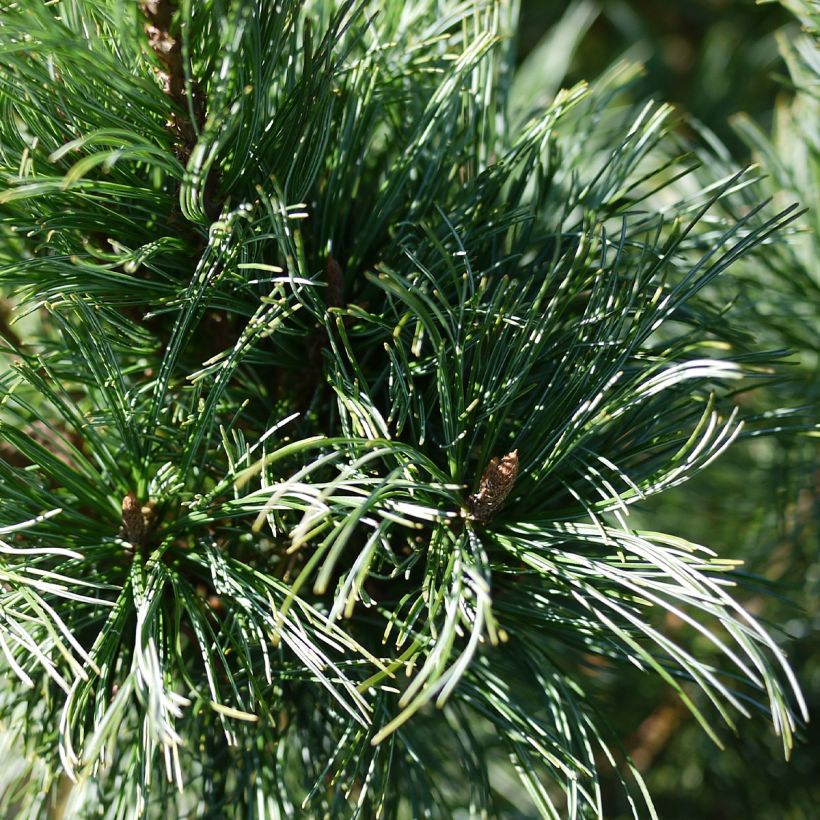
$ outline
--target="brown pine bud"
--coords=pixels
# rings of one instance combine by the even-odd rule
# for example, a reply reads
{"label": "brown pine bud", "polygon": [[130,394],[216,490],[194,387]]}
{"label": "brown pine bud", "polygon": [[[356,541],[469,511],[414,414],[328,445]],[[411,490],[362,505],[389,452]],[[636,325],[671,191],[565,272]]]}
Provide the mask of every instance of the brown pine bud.
{"label": "brown pine bud", "polygon": [[468,501],[470,511],[475,519],[482,521],[488,521],[502,506],[513,487],[518,473],[519,462],[517,449],[500,458],[492,457],[481,478],[478,492],[470,495]]}
{"label": "brown pine bud", "polygon": [[146,532],[146,523],[142,508],[134,493],[130,492],[122,499],[122,523],[123,527],[122,531],[125,539],[135,546],[141,546],[144,540]]}

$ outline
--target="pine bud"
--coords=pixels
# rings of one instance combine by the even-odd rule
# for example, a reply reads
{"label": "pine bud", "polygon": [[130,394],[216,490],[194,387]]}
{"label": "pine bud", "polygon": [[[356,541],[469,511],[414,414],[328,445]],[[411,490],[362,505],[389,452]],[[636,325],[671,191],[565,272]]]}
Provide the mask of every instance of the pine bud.
{"label": "pine bud", "polygon": [[481,478],[478,492],[470,495],[468,501],[470,511],[475,519],[482,521],[487,521],[502,507],[514,484],[518,473],[519,462],[517,449],[500,458],[492,457]]}
{"label": "pine bud", "polygon": [[146,523],[144,514],[141,505],[133,492],[129,492],[122,500],[122,515],[123,535],[133,546],[141,546],[144,540],[146,531]]}

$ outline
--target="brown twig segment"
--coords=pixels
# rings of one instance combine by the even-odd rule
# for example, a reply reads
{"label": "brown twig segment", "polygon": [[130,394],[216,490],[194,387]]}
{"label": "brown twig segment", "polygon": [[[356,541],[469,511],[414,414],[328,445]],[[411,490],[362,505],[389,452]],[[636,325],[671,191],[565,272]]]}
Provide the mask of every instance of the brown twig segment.
{"label": "brown twig segment", "polygon": [[[163,67],[160,73],[164,92],[180,110],[171,114],[168,125],[176,140],[175,149],[180,160],[185,163],[189,159],[197,138],[196,129],[187,112],[189,111],[180,39],[171,33],[171,27],[176,7],[174,0],[143,0],[140,5],[141,10],[147,19],[145,30],[152,50]],[[197,126],[202,128],[204,117],[204,98],[195,83],[191,90],[191,102]]]}
{"label": "brown twig segment", "polygon": [[478,492],[470,495],[468,501],[470,512],[476,520],[487,521],[500,509],[513,487],[517,477],[519,466],[518,451],[517,449],[502,457],[492,457],[481,478]]}
{"label": "brown twig segment", "polygon": [[326,281],[327,285],[326,298],[326,303],[329,308],[341,308],[345,306],[343,279],[343,274],[342,269],[338,261],[333,256],[328,256],[326,263]]}
{"label": "brown twig segment", "polygon": [[628,742],[630,757],[635,766],[641,771],[647,771],[656,757],[661,753],[687,715],[686,709],[680,701],[672,701],[658,707],[643,721],[634,735]]}

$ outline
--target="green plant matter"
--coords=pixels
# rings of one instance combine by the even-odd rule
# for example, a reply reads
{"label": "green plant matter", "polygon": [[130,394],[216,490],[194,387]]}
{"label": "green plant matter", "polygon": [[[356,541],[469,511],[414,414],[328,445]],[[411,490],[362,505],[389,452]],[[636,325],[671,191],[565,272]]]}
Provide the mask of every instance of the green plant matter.
{"label": "green plant matter", "polygon": [[[783,651],[733,596],[737,564],[676,535],[630,525],[629,508],[699,475],[742,432],[742,396],[772,373],[782,355],[762,346],[715,294],[721,276],[746,264],[794,218],[794,204],[778,212],[762,201],[736,214],[728,205],[756,179],[741,171],[704,178],[691,154],[680,152],[671,107],[628,102],[640,68],[624,63],[532,107],[532,73],[514,70],[514,3],[144,2],[67,1],[8,5],[0,18],[0,281],[6,300],[0,505],[0,743],[18,762],[1,773],[2,805],[20,816],[401,817],[604,815],[601,773],[616,772],[634,816],[653,816],[650,796],[610,727],[600,685],[630,667],[670,688],[717,744],[738,715],[767,712],[787,752],[806,707]],[[667,628],[671,618],[686,624],[694,639]]]}
{"label": "green plant matter", "polygon": [[[572,20],[587,17],[589,27],[571,62],[569,79],[593,76],[626,54],[645,63],[646,73],[638,85],[640,93],[666,99],[708,126],[738,156],[748,160],[744,145],[729,122],[730,115],[746,111],[757,121],[768,122],[778,86],[775,74],[779,65],[778,49],[771,32],[789,22],[789,13],[780,3],[749,0],[669,0],[661,4],[652,0],[577,0],[573,4],[523,0],[519,54],[528,55],[548,28],[559,26],[573,32]],[[565,49],[571,40],[562,38],[556,44],[558,51]]]}
{"label": "green plant matter", "polygon": [[[756,43],[754,51],[760,55],[777,45],[784,61],[776,78],[783,86],[771,117],[771,133],[745,113],[732,119],[741,156],[753,155],[762,177],[720,201],[725,216],[732,219],[767,197],[782,207],[797,200],[807,207],[794,224],[786,241],[767,241],[711,286],[713,302],[732,305],[733,316],[762,346],[790,351],[775,379],[739,398],[748,423],[734,447],[713,467],[685,485],[633,510],[633,526],[650,525],[710,544],[722,554],[744,560],[744,573],[736,576],[746,588],[745,603],[772,625],[777,640],[788,652],[809,695],[809,710],[817,709],[817,601],[820,570],[816,546],[820,519],[816,433],[780,416],[783,403],[797,409],[809,426],[820,405],[816,328],[820,326],[818,190],[820,159],[815,131],[818,117],[817,9],[806,3],[785,4],[799,19]],[[784,817],[813,818],[820,795],[812,774],[818,767],[816,725],[804,732],[794,759],[787,764],[772,755],[771,738],[751,727],[728,742],[725,754],[709,753],[709,741],[678,701],[637,682],[633,676],[621,673],[601,688],[599,700],[617,705],[615,725],[644,774],[662,818]],[[610,42],[602,51],[595,3],[575,4],[526,59],[521,74],[531,74],[530,94],[545,94],[567,82],[566,76],[617,55]],[[686,127],[701,134],[702,141],[691,146],[701,159],[701,169],[677,181],[680,196],[691,195],[717,177],[732,175],[738,161],[710,129],[725,133],[731,122],[722,125],[711,116],[705,125],[689,118]],[[764,85],[755,79],[734,89],[726,112],[749,104],[748,94],[756,95],[755,111],[772,104]],[[714,43],[730,4],[711,20],[707,41]],[[651,60],[642,86],[653,88],[664,85]],[[704,116],[694,97],[710,87],[694,79],[687,103]],[[749,66],[732,65],[728,74],[754,76]],[[680,622],[669,626],[680,636],[687,628]],[[539,75],[549,61],[548,83]],[[776,18],[770,4],[760,10]],[[524,22],[533,7],[524,4]],[[627,806],[612,816],[628,816]],[[758,424],[770,429],[764,436]]]}
{"label": "green plant matter", "polygon": [[[788,651],[809,696],[809,710],[815,714],[820,690],[818,647],[820,563],[817,548],[820,525],[820,494],[816,429],[795,430],[790,423],[780,424],[778,408],[787,402],[808,420],[819,418],[820,378],[816,328],[820,327],[820,148],[816,135],[818,115],[820,11],[814,3],[784,3],[798,19],[775,35],[788,75],[779,76],[784,88],[775,105],[771,135],[744,114],[731,121],[766,175],[751,187],[724,201],[727,215],[741,213],[765,196],[780,204],[797,200],[807,206],[788,241],[765,244],[737,270],[738,277],[723,277],[716,298],[734,302],[734,311],[762,345],[790,350],[786,365],[765,389],[752,392],[743,398],[744,415],[769,419],[774,435],[746,437],[713,469],[653,506],[646,514],[693,539],[706,538],[723,553],[744,559],[749,606],[775,626],[777,639]],[[699,734],[682,712],[661,701],[660,709],[644,708],[644,731],[637,733],[637,744],[650,753],[648,781],[662,817],[780,817],[807,820],[815,815],[820,796],[816,779],[818,740],[816,723],[808,727],[789,766],[772,756],[769,738],[749,732],[731,741],[728,753],[710,758]],[[709,149],[703,153],[702,183],[707,169],[731,168],[732,158],[712,133],[704,133]],[[775,590],[777,597],[761,594]]]}

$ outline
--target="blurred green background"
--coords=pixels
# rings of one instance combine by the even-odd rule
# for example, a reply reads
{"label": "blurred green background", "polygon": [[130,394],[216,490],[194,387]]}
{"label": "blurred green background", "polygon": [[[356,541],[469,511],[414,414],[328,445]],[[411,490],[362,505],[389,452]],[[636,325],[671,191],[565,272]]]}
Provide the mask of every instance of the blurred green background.
{"label": "blurred green background", "polygon": [[[774,98],[782,88],[775,75],[785,73],[773,33],[794,19],[778,2],[757,4],[751,0],[611,0],[607,2],[574,4],[589,9],[593,20],[569,69],[568,82],[595,77],[615,59],[625,56],[642,61],[648,70],[640,93],[675,104],[711,128],[735,153],[749,155],[729,124],[731,114],[745,111],[766,127],[770,124]],[[546,0],[523,0],[518,50],[519,60],[526,57],[549,29],[555,26],[573,4]]]}
{"label": "blurred green background", "polygon": [[[647,72],[634,89],[635,97],[671,101],[684,113],[680,137],[691,142],[709,169],[761,163],[764,177],[749,194],[749,202],[772,196],[780,207],[798,200],[807,210],[789,240],[768,248],[722,283],[714,297],[746,313],[748,329],[758,344],[788,351],[781,372],[759,389],[737,396],[744,412],[770,429],[778,423],[765,417],[776,407],[802,407],[796,426],[817,421],[820,323],[820,53],[817,36],[820,2],[754,3],[747,0],[617,0],[569,4],[523,0],[518,59],[526,70],[527,60],[554,65],[557,86],[595,77],[622,57],[644,63]],[[673,532],[744,562],[747,589],[737,592],[747,607],[767,623],[795,667],[815,721],[805,728],[790,762],[784,762],[778,740],[762,720],[739,722],[737,738],[725,733],[725,752],[716,748],[681,705],[651,679],[640,675],[599,673],[590,683],[610,705],[616,729],[645,776],[662,820],[810,820],[820,817],[820,606],[820,510],[818,440],[803,430],[789,429],[777,434],[743,439],[700,477],[639,510],[634,526]],[[619,790],[614,780],[609,784],[608,805],[618,806]],[[668,631],[685,630],[685,624],[666,623]],[[611,817],[628,817],[626,805]],[[714,140],[705,150],[702,135]]]}

